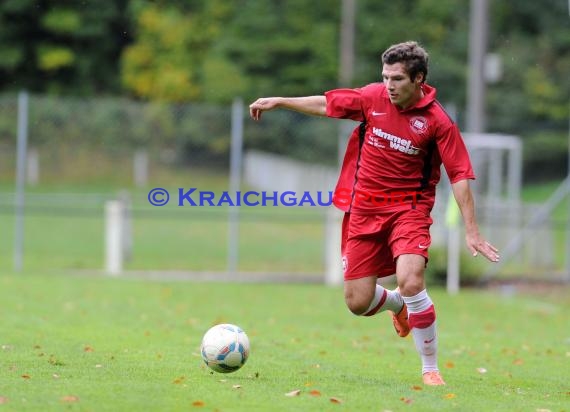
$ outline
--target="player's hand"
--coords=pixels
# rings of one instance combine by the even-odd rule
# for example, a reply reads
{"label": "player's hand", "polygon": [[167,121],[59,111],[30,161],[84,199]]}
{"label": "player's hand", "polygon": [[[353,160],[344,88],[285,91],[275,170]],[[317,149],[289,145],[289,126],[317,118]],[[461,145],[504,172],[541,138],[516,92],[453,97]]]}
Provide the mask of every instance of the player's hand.
{"label": "player's hand", "polygon": [[279,98],[275,97],[271,97],[267,98],[260,98],[255,101],[249,106],[250,114],[251,118],[256,121],[260,120],[262,112],[271,110],[277,107],[279,103]]}
{"label": "player's hand", "polygon": [[466,242],[469,249],[473,257],[477,257],[479,253],[486,257],[489,261],[494,262],[498,262],[500,258],[497,248],[488,242],[484,239],[478,234],[466,234]]}

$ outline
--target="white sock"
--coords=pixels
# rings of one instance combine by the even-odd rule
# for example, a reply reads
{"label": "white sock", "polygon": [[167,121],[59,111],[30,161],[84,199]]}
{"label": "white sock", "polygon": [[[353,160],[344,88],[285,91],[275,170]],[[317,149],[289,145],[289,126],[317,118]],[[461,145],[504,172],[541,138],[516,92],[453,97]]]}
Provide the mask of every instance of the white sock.
{"label": "white sock", "polygon": [[372,316],[378,313],[382,312],[386,310],[390,310],[396,313],[399,313],[403,306],[403,301],[402,296],[398,293],[394,291],[388,290],[380,285],[376,285],[375,295],[371,302],[369,307],[361,316]]}
{"label": "white sock", "polygon": [[436,327],[436,318],[433,303],[428,295],[426,289],[416,295],[411,297],[402,297],[407,306],[408,312],[408,319],[416,348],[420,355],[422,363],[422,374],[431,371],[438,371],[437,360],[437,349],[438,343]]}

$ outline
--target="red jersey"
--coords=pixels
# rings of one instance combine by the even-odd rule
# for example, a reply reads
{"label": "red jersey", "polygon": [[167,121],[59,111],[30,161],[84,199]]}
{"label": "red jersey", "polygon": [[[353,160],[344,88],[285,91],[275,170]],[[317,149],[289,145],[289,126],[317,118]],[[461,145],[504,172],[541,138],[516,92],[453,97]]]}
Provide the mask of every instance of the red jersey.
{"label": "red jersey", "polygon": [[468,153],[458,128],[436,99],[436,89],[426,84],[421,85],[424,97],[411,107],[403,110],[392,104],[383,83],[374,83],[361,88],[332,90],[325,93],[327,104],[327,116],[354,120],[362,122],[354,131],[350,137],[333,200],[335,205],[343,211],[369,213],[387,208],[418,207],[430,212],[435,200],[435,188],[440,179],[442,162],[452,183],[462,180],[475,178]]}

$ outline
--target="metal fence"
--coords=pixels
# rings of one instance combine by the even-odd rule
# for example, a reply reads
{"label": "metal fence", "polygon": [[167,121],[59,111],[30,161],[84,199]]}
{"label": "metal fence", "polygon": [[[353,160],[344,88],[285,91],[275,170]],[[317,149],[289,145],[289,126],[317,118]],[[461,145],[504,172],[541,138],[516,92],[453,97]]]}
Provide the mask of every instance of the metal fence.
{"label": "metal fence", "polygon": [[[165,188],[175,197],[180,189],[219,193],[256,189],[253,183],[230,177],[232,136],[241,133],[243,141],[236,149],[238,164],[243,165],[243,154],[252,149],[285,154],[302,162],[324,163],[335,164],[337,139],[335,121],[302,117],[289,113],[274,112],[259,124],[247,120],[243,102],[228,106],[196,105],[168,105],[113,99],[75,100],[31,95],[19,112],[17,95],[0,97],[0,218],[4,226],[15,230],[5,231],[0,247],[0,268],[5,271],[22,268],[26,270],[105,270],[105,203],[116,198],[128,199],[129,229],[125,231],[124,271],[199,272],[217,273],[219,277],[228,271],[259,275],[269,273],[301,277],[321,277],[325,263],[323,237],[325,230],[325,208],[252,207],[247,210],[228,206],[180,207],[174,201],[163,207],[153,207],[148,200],[148,192],[155,187]],[[25,196],[20,199],[17,181],[18,135],[18,116],[25,109],[27,144],[23,172]],[[240,111],[239,119],[235,118],[236,109]]]}
{"label": "metal fence", "polygon": [[[69,270],[104,271],[109,252],[106,248],[105,203],[110,200],[122,199],[128,225],[122,231],[121,273],[134,273],[209,276],[222,280],[232,274],[257,280],[298,279],[320,281],[338,260],[338,233],[331,231],[331,225],[338,225],[338,215],[331,215],[329,207],[271,205],[267,207],[232,207],[226,202],[219,206],[178,206],[180,191],[211,192],[219,199],[225,192],[274,191],[332,190],[338,167],[339,145],[351,124],[284,111],[268,112],[259,123],[248,120],[246,104],[237,100],[232,107],[195,104],[175,105],[136,102],[123,99],[66,99],[32,95],[18,111],[18,96],[0,96],[0,221],[5,230],[0,243],[0,270],[52,271]],[[491,150],[487,160],[476,164],[476,173],[489,183],[477,186],[478,212],[484,233],[500,247],[509,249],[508,260],[497,273],[490,274],[488,267],[467,263],[463,253],[460,272],[473,271],[482,276],[566,276],[564,246],[566,233],[552,210],[538,220],[531,206],[504,196],[510,170],[520,178],[520,170],[497,164],[507,164],[506,156]],[[446,218],[449,188],[443,179],[434,211],[433,254],[446,256],[451,238]],[[17,186],[18,132],[24,123],[27,127],[27,146],[21,174],[21,188]],[[157,186],[166,189],[172,198],[169,204],[159,207],[149,204],[149,191]],[[525,227],[531,227],[534,235],[515,248],[507,245]],[[492,177],[496,173],[505,186],[499,187]],[[19,189],[25,189],[25,197],[19,197]],[[440,270],[435,257],[431,265]]]}

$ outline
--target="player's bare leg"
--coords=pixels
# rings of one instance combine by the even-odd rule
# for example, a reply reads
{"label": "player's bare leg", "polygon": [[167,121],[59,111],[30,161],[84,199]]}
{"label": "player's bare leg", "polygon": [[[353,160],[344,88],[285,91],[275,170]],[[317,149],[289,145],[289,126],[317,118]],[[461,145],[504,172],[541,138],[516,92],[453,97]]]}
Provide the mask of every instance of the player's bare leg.
{"label": "player's bare leg", "polygon": [[424,384],[433,386],[445,384],[439,372],[437,361],[437,346],[436,315],[433,303],[427,293],[424,279],[425,259],[422,255],[405,254],[398,257],[397,264],[397,277],[399,288],[408,311],[408,320],[416,348],[420,355],[422,363],[422,372]]}
{"label": "player's bare leg", "polygon": [[387,289],[382,286],[377,284],[377,276],[373,275],[353,280],[346,280],[344,284],[344,292],[346,305],[352,313],[362,316],[372,316],[378,313],[388,310],[395,312],[400,312],[403,306],[403,301],[401,295]]}

